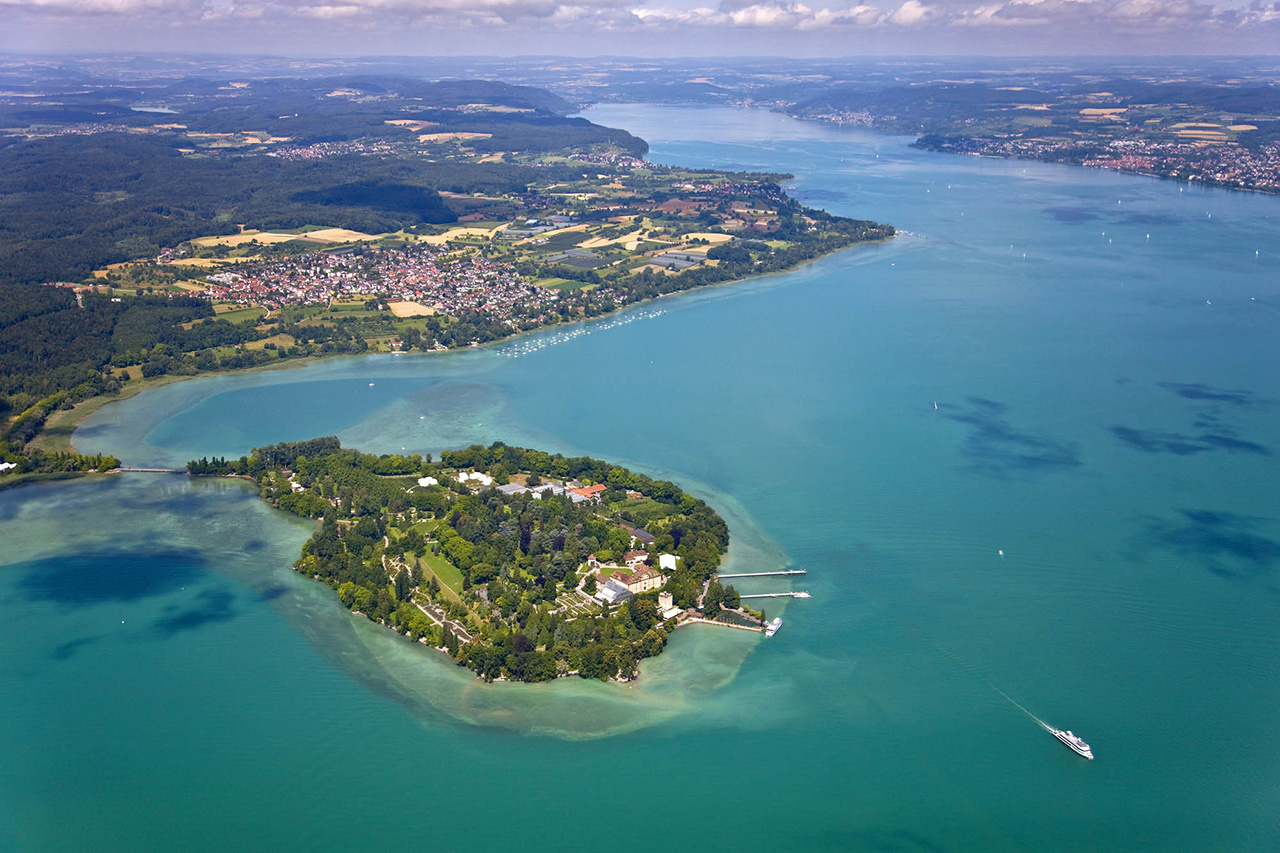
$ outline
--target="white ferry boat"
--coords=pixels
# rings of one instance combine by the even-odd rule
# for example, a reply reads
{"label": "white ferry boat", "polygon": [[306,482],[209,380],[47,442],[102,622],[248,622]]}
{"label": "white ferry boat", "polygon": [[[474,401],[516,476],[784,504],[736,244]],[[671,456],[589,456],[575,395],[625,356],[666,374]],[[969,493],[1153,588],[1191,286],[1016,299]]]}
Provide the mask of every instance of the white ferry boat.
{"label": "white ferry boat", "polygon": [[1078,754],[1090,760],[1094,758],[1091,747],[1078,736],[1074,735],[1070,730],[1065,731],[1059,730],[1049,727],[1049,731],[1057,738]]}
{"label": "white ferry boat", "polygon": [[783,620],[779,617],[777,617],[770,621],[766,628],[765,633],[765,637],[771,637],[775,635],[782,625]]}

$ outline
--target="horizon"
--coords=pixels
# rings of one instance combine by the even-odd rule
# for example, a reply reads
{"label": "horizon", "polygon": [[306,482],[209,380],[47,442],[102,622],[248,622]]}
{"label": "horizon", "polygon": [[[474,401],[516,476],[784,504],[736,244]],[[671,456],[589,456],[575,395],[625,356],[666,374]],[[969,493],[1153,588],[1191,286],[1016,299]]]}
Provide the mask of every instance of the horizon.
{"label": "horizon", "polygon": [[0,38],[0,51],[58,55],[100,52],[104,41],[121,53],[264,55],[296,58],[415,57],[513,57],[600,58],[619,55],[641,59],[780,57],[784,58],[997,57],[1264,57],[1280,55],[1280,2],[1195,3],[1182,0],[894,0],[883,6],[851,2],[807,5],[798,2],[723,0],[717,5],[700,5],[694,0],[490,0],[478,5],[451,0],[339,0],[329,3],[283,0],[0,0],[9,20]]}

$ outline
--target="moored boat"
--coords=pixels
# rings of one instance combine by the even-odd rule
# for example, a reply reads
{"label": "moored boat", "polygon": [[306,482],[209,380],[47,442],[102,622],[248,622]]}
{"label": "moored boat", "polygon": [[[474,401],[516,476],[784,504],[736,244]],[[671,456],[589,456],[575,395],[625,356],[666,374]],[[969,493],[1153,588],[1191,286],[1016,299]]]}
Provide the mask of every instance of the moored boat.
{"label": "moored boat", "polygon": [[772,620],[767,626],[765,632],[765,637],[771,637],[775,635],[780,628],[783,620],[779,617]]}

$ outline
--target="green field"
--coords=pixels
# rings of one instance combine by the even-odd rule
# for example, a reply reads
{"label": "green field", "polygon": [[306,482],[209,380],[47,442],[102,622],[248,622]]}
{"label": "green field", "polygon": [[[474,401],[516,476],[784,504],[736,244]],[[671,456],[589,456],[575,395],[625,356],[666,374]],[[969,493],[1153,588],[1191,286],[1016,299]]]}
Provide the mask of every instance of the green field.
{"label": "green field", "polygon": [[267,313],[265,309],[257,307],[250,307],[248,308],[237,308],[224,312],[217,313],[215,318],[232,323],[261,319]]}
{"label": "green field", "polygon": [[530,283],[536,286],[560,290],[572,290],[581,289],[590,285],[584,282],[577,281],[556,277],[539,279],[534,280]]}

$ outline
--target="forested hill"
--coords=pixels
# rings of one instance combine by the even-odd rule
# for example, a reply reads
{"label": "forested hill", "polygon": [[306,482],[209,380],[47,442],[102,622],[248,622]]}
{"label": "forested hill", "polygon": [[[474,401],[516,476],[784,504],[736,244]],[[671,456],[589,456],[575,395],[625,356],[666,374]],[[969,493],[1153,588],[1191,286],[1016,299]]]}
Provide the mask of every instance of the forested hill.
{"label": "forested hill", "polygon": [[[33,103],[30,97],[0,100],[0,128],[46,127],[79,122],[108,122],[148,128],[159,122],[182,124],[191,130],[207,132],[234,132],[242,129],[244,119],[260,119],[263,131],[286,130],[294,135],[309,116],[370,116],[376,118],[388,110],[453,110],[486,106],[525,111],[544,116],[564,116],[574,111],[574,105],[543,89],[485,80],[426,81],[407,77],[362,75],[304,79],[265,79],[245,82],[204,78],[189,78],[140,84],[94,85],[92,81],[77,80],[36,90],[48,95]],[[164,122],[168,112],[181,117]]]}
{"label": "forested hill", "polygon": [[626,132],[565,115],[573,105],[541,89],[486,81],[424,81],[407,78],[366,76],[299,80],[222,81],[198,79],[135,86],[56,86],[39,99],[0,95],[0,223],[0,285],[17,282],[80,281],[108,264],[154,255],[161,249],[202,235],[234,233],[239,225],[265,229],[286,229],[318,224],[376,233],[454,221],[458,217],[438,193],[523,193],[534,178],[581,179],[582,166],[568,166],[561,155],[613,150],[642,157],[647,143]]}

